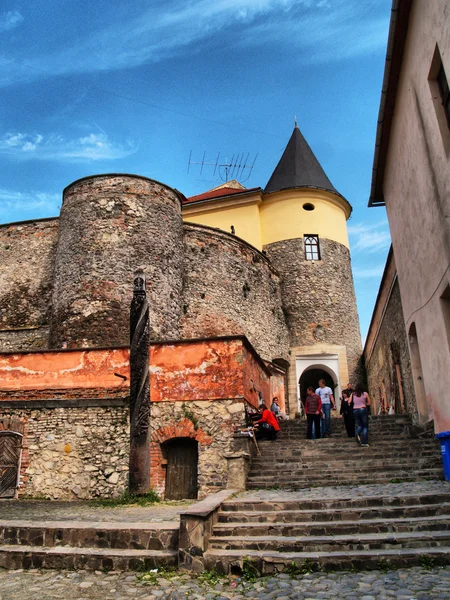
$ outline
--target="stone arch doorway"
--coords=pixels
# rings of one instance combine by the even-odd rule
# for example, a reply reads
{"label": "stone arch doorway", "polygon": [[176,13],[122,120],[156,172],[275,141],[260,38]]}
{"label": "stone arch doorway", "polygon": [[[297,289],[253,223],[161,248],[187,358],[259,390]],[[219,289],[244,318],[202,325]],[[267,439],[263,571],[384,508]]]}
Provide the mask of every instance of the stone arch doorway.
{"label": "stone arch doorway", "polygon": [[311,386],[315,389],[318,387],[318,383],[320,379],[325,379],[326,385],[332,389],[336,398],[337,376],[331,370],[323,365],[314,365],[304,370],[300,377],[299,384],[300,398],[303,403],[306,398],[307,392],[307,388]]}
{"label": "stone arch doorway", "polygon": [[0,498],[15,498],[19,482],[20,465],[22,446],[22,434],[11,431],[0,431]]}
{"label": "stone arch doorway", "polygon": [[196,499],[198,491],[198,483],[197,479],[198,469],[198,442],[191,438],[175,438],[164,443],[161,448],[166,461],[165,499],[175,500],[186,499]]}

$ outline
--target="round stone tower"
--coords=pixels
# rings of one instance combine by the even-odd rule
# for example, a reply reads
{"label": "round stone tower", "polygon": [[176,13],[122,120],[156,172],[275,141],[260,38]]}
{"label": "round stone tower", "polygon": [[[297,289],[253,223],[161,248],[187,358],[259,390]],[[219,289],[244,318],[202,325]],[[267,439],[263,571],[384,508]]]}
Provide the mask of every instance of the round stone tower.
{"label": "round stone tower", "polygon": [[111,174],[87,177],[74,182],[64,190],[59,226],[59,233],[56,257],[50,333],[50,347],[79,347],[124,345],[129,343],[129,308],[132,295],[133,271],[140,266],[146,272],[150,307],[151,339],[178,339],[182,300],[183,231],[180,194],[164,184],[136,175]]}
{"label": "round stone tower", "polygon": [[318,377],[324,377],[328,384],[334,386],[336,396],[347,382],[358,377],[358,362],[361,355],[361,340],[352,273],[346,222],[351,212],[351,206],[332,185],[297,126],[296,127],[281,158],[264,191],[260,212],[264,249],[281,276],[283,306],[289,333],[291,353],[290,388],[291,394],[299,396],[299,379],[302,398],[308,385],[318,386]]}

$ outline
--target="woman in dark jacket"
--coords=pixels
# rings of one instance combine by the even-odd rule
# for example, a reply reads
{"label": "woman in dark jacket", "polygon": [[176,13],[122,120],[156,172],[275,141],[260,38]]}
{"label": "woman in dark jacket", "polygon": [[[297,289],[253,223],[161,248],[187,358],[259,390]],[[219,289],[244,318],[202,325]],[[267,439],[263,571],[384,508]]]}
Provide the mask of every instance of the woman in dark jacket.
{"label": "woman in dark jacket", "polygon": [[348,437],[355,437],[355,421],[353,413],[353,402],[351,397],[345,389],[342,394],[340,413],[344,420],[345,425]]}

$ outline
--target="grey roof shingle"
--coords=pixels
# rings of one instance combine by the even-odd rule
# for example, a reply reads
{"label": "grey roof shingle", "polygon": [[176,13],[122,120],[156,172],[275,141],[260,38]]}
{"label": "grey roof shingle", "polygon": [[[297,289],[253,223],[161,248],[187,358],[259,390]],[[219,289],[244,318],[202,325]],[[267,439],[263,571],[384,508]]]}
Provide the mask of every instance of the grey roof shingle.
{"label": "grey roof shingle", "polygon": [[268,193],[286,189],[310,187],[327,190],[340,195],[331,183],[305,139],[296,125],[290,139],[278,164],[268,182],[264,191]]}

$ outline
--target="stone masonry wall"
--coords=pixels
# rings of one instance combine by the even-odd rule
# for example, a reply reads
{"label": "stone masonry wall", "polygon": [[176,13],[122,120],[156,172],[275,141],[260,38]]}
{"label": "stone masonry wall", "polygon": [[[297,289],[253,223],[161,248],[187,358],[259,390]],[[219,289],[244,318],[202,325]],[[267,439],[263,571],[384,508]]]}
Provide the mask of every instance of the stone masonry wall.
{"label": "stone masonry wall", "polygon": [[281,276],[283,306],[290,337],[291,346],[305,346],[323,343],[346,345],[350,379],[359,380],[358,364],[362,351],[361,340],[349,251],[344,245],[328,239],[320,239],[321,261],[306,261],[304,252],[303,239],[298,238],[269,244],[265,248],[268,256]]}
{"label": "stone masonry wall", "polygon": [[61,213],[55,271],[50,339],[51,347],[59,347],[66,340],[69,347],[111,346],[129,343],[129,308],[132,295],[133,271],[141,266],[147,274],[150,311],[151,336],[154,340],[179,338],[179,321],[181,310],[183,234],[180,199],[178,193],[163,184],[141,177],[124,175],[105,175],[86,178],[75,182],[65,190]]}
{"label": "stone masonry wall", "polygon": [[212,402],[204,401],[184,402],[163,402],[153,403],[151,409],[152,413],[151,424],[152,431],[151,454],[151,484],[160,494],[164,496],[165,482],[165,468],[161,466],[164,442],[177,437],[189,437],[198,440],[198,475],[199,499],[203,498],[210,493],[216,492],[227,487],[228,475],[228,463],[225,455],[233,449],[233,434],[235,427],[245,426],[245,412],[243,400],[221,400]]}
{"label": "stone masonry wall", "polygon": [[33,221],[0,226],[0,351],[19,350],[47,347],[48,327],[53,279],[53,267],[58,231],[58,219],[43,219]]}
{"label": "stone masonry wall", "polygon": [[264,256],[251,246],[229,234],[205,226],[184,224],[185,255],[184,260],[183,313],[181,323],[182,338],[206,337],[220,335],[244,334],[263,358],[269,360],[288,357],[288,336],[281,303],[280,277]]}
{"label": "stone masonry wall", "polygon": [[128,409],[121,407],[102,408],[104,407],[37,409],[5,408],[0,406],[0,420],[10,417],[21,420],[25,424],[24,445],[22,479],[19,496],[55,499],[84,499],[96,497],[114,497],[120,495],[125,489],[127,483],[129,438]]}
{"label": "stone masonry wall", "polygon": [[398,411],[399,405],[398,389],[394,372],[395,361],[399,361],[401,374],[406,411],[410,414],[414,422],[418,422],[419,417],[417,407],[412,376],[409,351],[404,322],[403,311],[401,301],[398,279],[394,284],[383,318],[371,356],[366,360],[366,366],[369,396],[380,406],[380,388],[384,382],[384,385],[388,402],[393,401]]}

